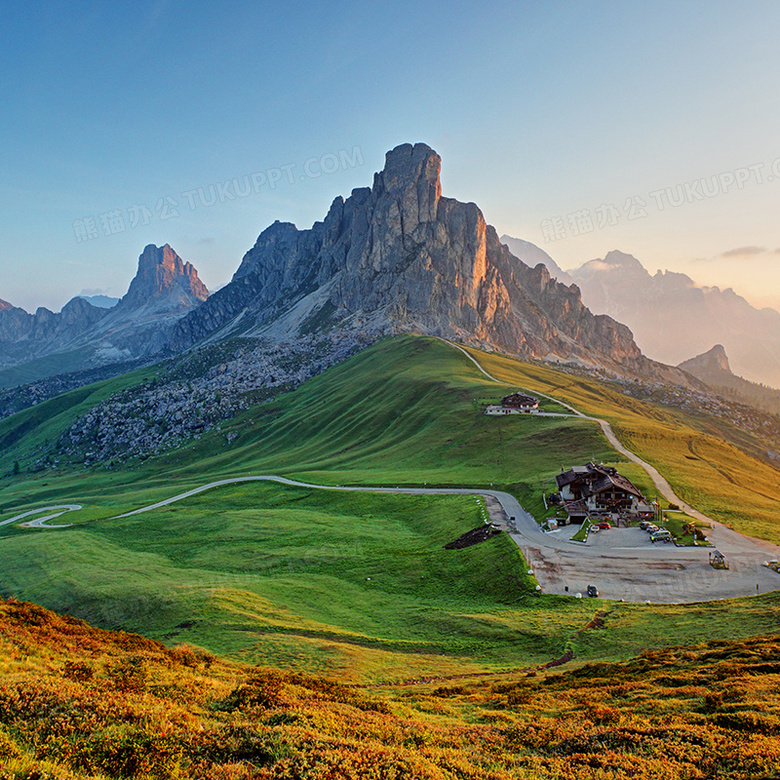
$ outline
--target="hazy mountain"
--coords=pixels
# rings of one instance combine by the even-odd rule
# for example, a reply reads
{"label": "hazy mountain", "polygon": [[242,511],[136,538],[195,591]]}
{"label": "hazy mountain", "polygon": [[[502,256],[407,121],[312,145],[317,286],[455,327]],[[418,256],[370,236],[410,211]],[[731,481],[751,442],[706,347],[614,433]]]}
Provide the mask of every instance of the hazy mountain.
{"label": "hazy mountain", "polygon": [[501,243],[505,244],[513,255],[521,260],[527,265],[534,267],[540,263],[546,266],[552,278],[564,284],[570,285],[575,282],[567,272],[560,268],[552,257],[533,243],[504,234],[500,238]]}
{"label": "hazy mountain", "polygon": [[68,302],[58,314],[41,307],[33,315],[18,307],[0,308],[0,368],[16,365],[51,353],[74,341],[107,314],[106,310],[93,306],[82,298],[77,297]]}
{"label": "hazy mountain", "polygon": [[780,414],[780,391],[763,385],[748,381],[732,372],[726,352],[722,345],[718,344],[705,353],[680,363],[679,367],[696,377],[723,395],[771,413]]}
{"label": "hazy mountain", "polygon": [[[589,261],[578,268],[563,273],[552,260],[541,260],[559,280],[573,281],[580,289],[583,302],[594,312],[606,314],[627,325],[644,354],[661,362],[677,364],[693,355],[703,353],[715,343],[721,343],[729,353],[735,372],[753,381],[780,387],[780,313],[772,309],[757,309],[731,289],[700,286],[685,274],[659,270],[652,276],[633,255],[613,250],[603,258]],[[511,250],[514,245],[520,256],[539,257],[546,253],[532,244],[503,236]]]}
{"label": "hazy mountain", "polygon": [[244,258],[232,281],[175,326],[171,347],[180,350],[204,338],[221,338],[231,334],[289,336],[335,326],[372,330],[382,333],[405,331],[441,335],[537,358],[576,362],[618,372],[635,371],[672,381],[688,381],[680,371],[652,363],[641,354],[628,328],[609,317],[594,315],[583,305],[578,288],[555,282],[542,262],[533,268],[515,257],[501,242],[476,205],[441,196],[440,157],[425,144],[404,144],[387,153],[384,170],[374,175],[373,187],[356,189],[346,200],[337,196],[324,220],[303,231],[290,223],[276,222],[265,230]]}
{"label": "hazy mountain", "polygon": [[679,367],[691,373],[707,382],[717,381],[726,377],[733,377],[728,358],[723,345],[717,344],[709,351],[681,363]]}
{"label": "hazy mountain", "polygon": [[75,371],[116,362],[123,362],[155,354],[163,347],[174,324],[182,317],[205,300],[209,294],[192,265],[183,261],[170,246],[158,247],[149,244],[139,258],[138,270],[125,296],[112,308],[94,306],[82,296],[69,301],[57,315],[41,307],[33,316],[18,308],[0,310],[0,368],[16,367],[20,369],[0,377],[0,385],[6,386],[67,371]]}
{"label": "hazy mountain", "polygon": [[0,299],[0,311],[3,311],[8,310],[14,308],[11,304],[4,300]]}
{"label": "hazy mountain", "polygon": [[79,297],[85,300],[92,305],[100,308],[111,309],[119,303],[120,299],[103,295],[87,295],[81,294]]}

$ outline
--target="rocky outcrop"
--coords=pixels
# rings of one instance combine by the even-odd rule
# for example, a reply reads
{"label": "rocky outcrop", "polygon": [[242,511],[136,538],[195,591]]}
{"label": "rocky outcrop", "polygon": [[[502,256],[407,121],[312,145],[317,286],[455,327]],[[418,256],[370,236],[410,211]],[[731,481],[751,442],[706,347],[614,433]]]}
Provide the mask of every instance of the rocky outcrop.
{"label": "rocky outcrop", "polygon": [[154,245],[146,246],[139,258],[137,274],[132,281],[127,293],[121,300],[117,307],[120,311],[152,306],[159,310],[190,308],[206,300],[209,296],[209,292],[198,276],[197,272],[191,263],[183,261],[169,244],[159,248]]}
{"label": "rocky outcrop", "polygon": [[216,332],[233,333],[295,332],[323,323],[375,328],[387,332],[408,331],[440,335],[533,357],[570,361],[618,372],[631,371],[650,373],[670,381],[688,381],[680,371],[652,363],[642,356],[628,328],[608,317],[593,315],[582,303],[578,288],[555,282],[542,263],[530,268],[503,246],[477,206],[441,196],[440,157],[426,144],[403,144],[387,154],[384,170],[374,175],[372,188],[354,189],[349,199],[335,198],[325,219],[302,231],[290,223],[276,222],[261,234],[229,284],[176,326],[171,344],[180,349]]}
{"label": "rocky outcrop", "polygon": [[709,376],[720,378],[724,375],[733,375],[726,352],[722,345],[717,344],[708,351],[684,362],[678,365],[680,368],[687,371],[695,376],[702,378]]}
{"label": "rocky outcrop", "polygon": [[13,305],[4,300],[0,299],[0,312],[3,311],[9,310],[13,308],[14,308]]}
{"label": "rocky outcrop", "polygon": [[531,242],[504,234],[499,239],[501,243],[505,244],[513,255],[532,268],[541,263],[546,266],[552,278],[564,284],[571,285],[574,281],[571,276],[559,266],[549,254]]}
{"label": "rocky outcrop", "polygon": [[[706,352],[680,364],[679,368],[687,372],[730,400],[749,405],[756,409],[776,415],[780,415],[780,390],[747,380],[733,373],[724,346],[717,344]],[[762,423],[758,428],[759,435],[766,436],[771,435],[771,428]]]}

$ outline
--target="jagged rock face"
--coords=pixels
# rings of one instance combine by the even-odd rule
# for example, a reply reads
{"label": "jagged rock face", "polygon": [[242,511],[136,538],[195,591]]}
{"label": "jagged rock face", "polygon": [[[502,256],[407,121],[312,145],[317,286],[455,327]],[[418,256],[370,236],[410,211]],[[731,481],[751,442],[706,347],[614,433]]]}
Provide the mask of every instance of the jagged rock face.
{"label": "jagged rock face", "polygon": [[5,311],[14,308],[13,305],[4,300],[0,299],[0,311]]}
{"label": "jagged rock face", "polygon": [[179,349],[217,331],[268,327],[297,308],[304,310],[308,298],[321,306],[324,298],[341,321],[372,323],[386,328],[447,336],[540,358],[576,359],[594,365],[654,373],[665,372],[672,381],[686,381],[680,372],[651,364],[640,354],[629,329],[608,317],[593,315],[582,303],[578,287],[556,283],[542,263],[533,268],[518,260],[501,242],[476,205],[441,196],[440,157],[425,144],[404,144],[387,153],[385,168],[374,176],[373,187],[354,190],[348,199],[336,198],[323,222],[301,231],[289,223],[276,222],[264,231],[243,260],[232,282],[176,325],[173,342]]}
{"label": "jagged rock face", "polygon": [[568,273],[561,268],[549,254],[531,242],[504,234],[499,239],[501,243],[506,245],[512,254],[530,267],[534,267],[541,263],[546,266],[551,276],[567,286],[575,282]]}
{"label": "jagged rock face", "polygon": [[120,302],[121,309],[136,308],[154,303],[158,304],[160,299],[172,298],[172,304],[184,306],[197,304],[207,299],[210,294],[199,278],[197,272],[191,263],[183,261],[168,244],[159,248],[153,245],[147,245],[139,258],[138,271],[131,283],[127,293]]}

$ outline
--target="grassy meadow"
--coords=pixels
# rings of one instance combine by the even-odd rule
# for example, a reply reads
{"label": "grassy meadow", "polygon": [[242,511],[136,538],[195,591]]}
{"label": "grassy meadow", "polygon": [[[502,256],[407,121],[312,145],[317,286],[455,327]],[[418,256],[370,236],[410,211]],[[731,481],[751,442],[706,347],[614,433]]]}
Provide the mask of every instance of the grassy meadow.
{"label": "grassy meadow", "polygon": [[[686,414],[679,410],[632,398],[617,391],[614,386],[499,355],[472,351],[485,369],[498,379],[552,395],[569,403],[582,412],[608,420],[620,441],[629,449],[654,466],[665,476],[679,496],[701,511],[741,532],[777,543],[780,542],[780,471],[732,443],[728,438],[735,438],[729,424],[712,418]],[[641,488],[643,480],[638,466],[620,466]],[[750,439],[749,434],[741,434],[742,439]]]}
{"label": "grassy meadow", "polygon": [[[723,636],[741,637],[776,630],[780,601],[773,595],[736,602],[676,607],[614,604],[537,595],[520,552],[504,535],[465,550],[447,551],[442,546],[483,522],[474,497],[347,494],[260,483],[223,487],[149,513],[121,519],[115,516],[220,478],[272,473],[327,484],[491,486],[512,491],[532,513],[543,514],[542,495],[560,468],[592,459],[615,464],[650,495],[650,480],[633,464],[621,463],[595,423],[587,420],[522,416],[486,417],[481,408],[519,386],[537,389],[612,420],[619,436],[662,470],[689,501],[714,514],[737,496],[743,506],[761,506],[727,456],[750,464],[749,457],[700,432],[669,411],[629,399],[593,382],[498,356],[479,355],[486,369],[507,381],[505,387],[489,381],[458,351],[434,339],[406,337],[383,341],[273,401],[261,403],[181,449],[114,469],[93,466],[22,474],[0,480],[0,520],[27,509],[58,503],[81,503],[85,509],[54,522],[73,522],[73,528],[52,532],[0,526],[4,558],[0,595],[33,601],[111,629],[133,630],[169,644],[185,642],[233,659],[337,676],[348,681],[392,682],[410,678],[504,671],[545,663],[574,651],[576,661],[625,658],[647,649]],[[9,443],[5,458],[28,459],[91,404],[133,381],[148,381],[152,368],[52,400],[0,422],[0,437]],[[711,447],[732,480],[714,479],[702,461],[687,460],[686,436],[696,436],[696,453]],[[780,510],[767,504],[764,515],[751,515],[743,530],[755,527],[769,535]],[[604,631],[580,633],[599,609],[605,610]],[[558,404],[544,401],[542,407],[559,412]]]}

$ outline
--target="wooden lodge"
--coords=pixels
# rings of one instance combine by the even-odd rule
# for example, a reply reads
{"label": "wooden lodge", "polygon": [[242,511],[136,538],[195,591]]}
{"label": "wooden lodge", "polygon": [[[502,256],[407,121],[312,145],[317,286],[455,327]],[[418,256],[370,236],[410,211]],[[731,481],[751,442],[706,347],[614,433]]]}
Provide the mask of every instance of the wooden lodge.
{"label": "wooden lodge", "polygon": [[563,505],[571,522],[580,522],[592,515],[610,515],[629,518],[652,518],[653,508],[635,485],[613,467],[598,465],[591,462],[581,466],[575,466],[567,471],[563,470],[555,477],[558,490],[558,501]]}

